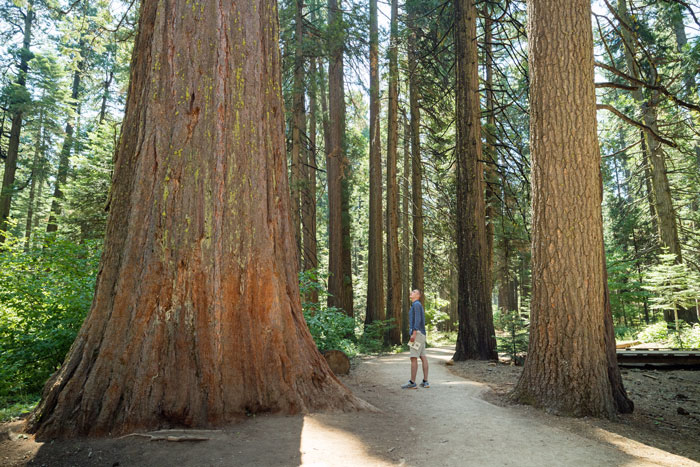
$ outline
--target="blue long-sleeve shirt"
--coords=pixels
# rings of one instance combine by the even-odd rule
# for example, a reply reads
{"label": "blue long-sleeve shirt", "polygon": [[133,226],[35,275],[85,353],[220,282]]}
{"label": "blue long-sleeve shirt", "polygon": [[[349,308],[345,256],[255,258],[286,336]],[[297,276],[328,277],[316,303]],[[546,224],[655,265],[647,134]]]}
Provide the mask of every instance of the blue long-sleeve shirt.
{"label": "blue long-sleeve shirt", "polygon": [[418,300],[413,302],[409,311],[409,334],[412,334],[415,329],[421,332],[426,336],[425,323],[425,315],[423,307],[420,301]]}

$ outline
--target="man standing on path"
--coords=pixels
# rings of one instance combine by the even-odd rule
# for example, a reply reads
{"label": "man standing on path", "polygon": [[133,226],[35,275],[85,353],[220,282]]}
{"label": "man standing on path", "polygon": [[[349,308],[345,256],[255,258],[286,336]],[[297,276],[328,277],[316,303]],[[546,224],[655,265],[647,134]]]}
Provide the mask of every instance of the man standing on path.
{"label": "man standing on path", "polygon": [[402,389],[417,389],[416,380],[418,364],[417,359],[419,356],[422,362],[423,380],[420,386],[424,388],[429,388],[428,375],[428,362],[426,352],[426,342],[425,315],[423,307],[420,301],[421,292],[418,288],[409,293],[412,304],[409,313],[409,319],[410,343],[418,343],[418,346],[410,346],[411,373],[411,378],[406,384],[402,385]]}

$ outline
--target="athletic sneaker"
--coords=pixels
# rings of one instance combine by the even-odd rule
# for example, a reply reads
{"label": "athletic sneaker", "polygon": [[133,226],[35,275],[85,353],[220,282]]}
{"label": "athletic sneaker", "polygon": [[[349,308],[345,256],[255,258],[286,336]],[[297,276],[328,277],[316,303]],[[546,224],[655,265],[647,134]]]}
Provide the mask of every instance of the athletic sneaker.
{"label": "athletic sneaker", "polygon": [[420,383],[420,387],[425,388],[429,388],[430,386],[429,382],[424,380]]}
{"label": "athletic sneaker", "polygon": [[416,383],[412,382],[409,380],[407,383],[401,386],[402,389],[417,389],[417,387]]}

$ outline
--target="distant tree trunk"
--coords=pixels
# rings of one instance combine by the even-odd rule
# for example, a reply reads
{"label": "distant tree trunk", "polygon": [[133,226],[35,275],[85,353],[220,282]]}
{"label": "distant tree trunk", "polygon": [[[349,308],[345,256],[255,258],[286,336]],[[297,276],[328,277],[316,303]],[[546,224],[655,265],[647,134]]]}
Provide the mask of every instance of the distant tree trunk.
{"label": "distant tree trunk", "polygon": [[[0,244],[4,243],[11,209],[17,165],[24,107],[25,102],[16,100],[10,102],[11,120],[11,126],[8,145],[7,156],[5,160],[2,186],[0,190]],[[29,61],[32,56],[30,51],[33,22],[36,16],[34,9],[34,0],[29,0],[26,12],[24,16],[24,33],[22,49],[20,51],[20,63],[16,83],[15,95],[26,92],[26,80]]]}
{"label": "distant tree trunk", "polygon": [[114,66],[112,66],[104,82],[104,86],[98,122],[100,124],[102,124],[105,118],[106,114],[107,102],[109,98],[111,84],[113,80],[114,76]]}
{"label": "distant tree trunk", "polygon": [[304,184],[302,180],[302,159],[306,158],[306,143],[304,134],[306,126],[305,106],[303,36],[304,32],[303,23],[303,16],[304,0],[296,0],[295,31],[294,87],[293,92],[293,114],[292,137],[291,178],[292,219],[297,245],[297,251],[301,253],[301,194]]}
{"label": "distant tree trunk", "polygon": [[496,206],[499,202],[496,192],[496,188],[498,181],[498,175],[496,169],[496,133],[495,103],[493,90],[492,21],[487,7],[484,14],[484,29],[485,33],[484,42],[484,65],[486,73],[486,97],[487,117],[486,144],[484,148],[484,155],[486,160],[484,177],[486,181],[485,194],[486,242],[487,277],[489,281],[489,291],[493,290],[493,258],[496,216]]}
{"label": "distant tree trunk", "polygon": [[473,0],[455,0],[456,105],[457,147],[457,255],[459,280],[458,303],[459,329],[454,360],[479,359],[485,360],[497,358],[486,254],[485,209],[481,141],[481,134],[476,32],[476,9]]}
{"label": "distant tree trunk", "polygon": [[410,135],[411,129],[408,121],[404,113],[403,120],[403,167],[402,190],[403,194],[402,199],[402,231],[401,272],[402,282],[401,313],[401,322],[402,342],[406,343],[410,339],[408,313],[411,304],[409,294],[411,289],[410,278],[411,277],[409,260],[410,254],[409,238],[410,230],[409,223],[410,211],[409,204],[410,190],[409,186],[410,154]]}
{"label": "distant tree trunk", "polygon": [[[302,202],[303,248],[303,266],[304,270],[318,269],[316,217],[316,180],[317,162],[316,155],[317,147],[316,142],[317,122],[316,118],[317,106],[317,82],[316,59],[312,57],[309,74],[310,79],[309,100],[309,129],[308,133],[309,149],[304,153],[306,156],[302,165],[302,171],[304,183]],[[318,302],[318,291],[312,291],[306,299],[314,303]]]}
{"label": "distant tree trunk", "polygon": [[[653,191],[654,209],[657,219],[658,233],[661,246],[667,248],[669,252],[676,255],[678,263],[682,261],[675,211],[672,200],[665,162],[665,156],[660,143],[652,132],[645,132],[651,172],[651,186]],[[632,96],[642,108],[642,118],[644,122],[654,133],[658,133],[658,126],[656,108],[659,98],[659,92],[653,91],[649,99],[645,100],[641,88],[631,91]],[[628,72],[633,78],[641,79],[641,74],[635,58],[636,39],[624,25],[620,29],[624,45],[624,52]],[[618,0],[618,14],[620,18],[628,27],[633,24],[627,10],[627,0]]]}
{"label": "distant tree trunk", "polygon": [[398,229],[398,208],[397,159],[398,134],[398,0],[391,0],[391,27],[389,53],[389,92],[388,115],[387,158],[387,239],[388,251],[387,266],[388,270],[387,279],[387,319],[393,319],[393,328],[387,333],[387,343],[391,345],[401,344],[401,329],[400,331],[402,301],[400,296],[402,285],[399,252]]}
{"label": "distant tree trunk", "polygon": [[[408,2],[407,5],[409,26],[412,27],[408,49],[410,125],[411,154],[412,168],[411,175],[413,224],[412,273],[412,288],[424,291],[424,230],[422,184],[422,166],[420,144],[420,98],[416,46],[416,35],[414,31],[415,11],[412,2]],[[420,301],[425,301],[423,296]]]}
{"label": "distant tree trunk", "polygon": [[653,191],[651,181],[651,165],[649,161],[649,156],[646,137],[646,133],[644,130],[640,130],[641,143],[642,163],[644,171],[644,178],[647,202],[648,205],[651,223],[651,231],[656,235],[658,232],[658,224]]}
{"label": "distant tree trunk", "polygon": [[456,249],[450,249],[449,256],[449,263],[451,266],[449,272],[449,301],[450,299],[449,311],[448,330],[453,331],[458,330],[459,316],[458,310],[459,296],[459,275],[455,265],[457,264],[456,253]]}
{"label": "distant tree trunk", "polygon": [[565,4],[555,0],[530,0],[528,10],[533,208],[533,225],[532,230],[533,264],[530,340],[528,358],[513,395],[518,400],[568,415],[613,417],[617,409],[609,376],[609,361],[607,356],[605,275],[600,184],[600,154],[597,140],[591,5],[588,0],[574,0]]}
{"label": "distant tree trunk", "polygon": [[[296,413],[321,408],[353,408],[364,406],[337,380],[317,350],[305,324],[300,304],[286,166],[276,2],[228,3],[193,13],[187,2],[164,3],[148,0],[141,3],[139,30],[132,58],[130,86],[121,138],[117,151],[105,245],[92,308],[62,368],[47,382],[41,402],[27,423],[39,438],[115,435],[158,428],[216,426],[234,422],[249,413],[268,412]],[[164,54],[171,47],[179,52],[171,60]],[[171,98],[190,95],[184,101]]]}
{"label": "distant tree trunk", "polygon": [[30,245],[34,213],[34,207],[36,196],[37,181],[43,169],[44,152],[43,149],[43,141],[45,132],[44,125],[45,114],[43,108],[39,116],[39,128],[37,134],[37,139],[35,145],[31,171],[31,178],[26,221],[25,228],[25,252],[29,249]]}
{"label": "distant tree trunk", "polygon": [[[66,184],[68,175],[70,154],[73,146],[73,138],[74,128],[70,117],[66,123],[65,132],[65,136],[59,159],[59,164],[54,188],[54,192],[51,207],[47,228],[47,233],[56,232],[58,228],[57,217],[61,214],[64,195],[62,191]],[[75,111],[77,107],[81,80],[81,76],[84,63],[82,59],[73,75],[72,90],[71,94],[72,106]],[[84,45],[82,39],[80,50],[82,51]]]}
{"label": "distant tree trunk", "polygon": [[383,244],[382,237],[383,221],[382,198],[382,173],[380,123],[380,113],[378,57],[378,19],[377,0],[370,0],[370,48],[369,52],[370,74],[370,163],[369,237],[367,299],[365,325],[369,324],[378,319],[385,319],[384,298],[383,262]]}
{"label": "distant tree trunk", "polygon": [[338,0],[328,0],[329,14],[329,26],[334,32],[331,39],[331,52],[329,68],[329,100],[330,146],[327,171],[328,181],[328,200],[329,220],[328,224],[329,240],[329,270],[330,274],[328,290],[330,294],[328,301],[329,306],[340,308],[349,316],[353,316],[352,275],[350,249],[350,241],[349,196],[347,182],[349,167],[344,147],[345,109],[343,67],[343,58],[344,40],[342,12],[338,4]]}

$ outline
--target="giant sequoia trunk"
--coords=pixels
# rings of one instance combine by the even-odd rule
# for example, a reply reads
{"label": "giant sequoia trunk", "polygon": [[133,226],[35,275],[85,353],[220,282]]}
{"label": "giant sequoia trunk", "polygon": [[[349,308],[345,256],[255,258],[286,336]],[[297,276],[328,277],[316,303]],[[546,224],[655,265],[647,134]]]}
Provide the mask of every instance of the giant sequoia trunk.
{"label": "giant sequoia trunk", "polygon": [[392,0],[391,7],[391,29],[389,55],[389,94],[387,152],[387,246],[387,319],[393,319],[393,327],[388,331],[387,343],[394,345],[401,344],[401,332],[400,328],[402,299],[401,294],[402,287],[399,251],[398,224],[399,224],[398,213],[397,157],[398,141],[398,4],[397,0]]}
{"label": "giant sequoia trunk", "polygon": [[364,406],[335,378],[314,345],[303,318],[300,303],[286,168],[276,2],[265,0],[242,4],[228,2],[193,12],[189,2],[142,1],[139,28],[132,59],[130,85],[121,137],[116,157],[105,245],[92,308],[61,369],[47,383],[40,403],[28,424],[41,438],[110,435],[163,427],[199,427],[226,424],[250,412],[298,412],[321,408],[350,408]]}
{"label": "giant sequoia trunk", "polygon": [[589,0],[574,0],[565,4],[556,0],[530,0],[528,10],[533,208],[532,247],[532,297],[529,353],[523,372],[514,391],[514,397],[523,402],[545,407],[559,413],[577,416],[614,416],[617,409],[608,370],[609,361],[606,352],[606,306],[600,182],[600,155],[597,138],[591,18],[591,6]]}
{"label": "giant sequoia trunk", "polygon": [[455,0],[455,31],[456,69],[457,181],[457,254],[459,282],[458,299],[459,328],[454,360],[479,359],[497,359],[488,272],[483,173],[482,159],[478,69],[477,62],[476,23],[476,9],[473,0]]}
{"label": "giant sequoia trunk", "polygon": [[328,0],[329,15],[328,19],[330,28],[334,31],[330,46],[331,54],[329,61],[329,150],[327,164],[329,220],[328,224],[329,246],[329,295],[328,304],[341,309],[348,315],[353,316],[352,275],[350,249],[349,189],[348,184],[349,166],[345,152],[344,136],[345,126],[345,108],[343,66],[344,35],[342,13],[337,0]]}
{"label": "giant sequoia trunk", "polygon": [[[4,243],[9,218],[14,190],[15,176],[19,153],[20,135],[22,127],[23,114],[25,102],[13,101],[10,106],[12,114],[7,156],[5,160],[2,185],[0,189],[0,244]],[[34,9],[34,0],[29,0],[27,10],[24,16],[25,20],[23,29],[24,35],[22,48],[20,52],[20,63],[16,82],[15,97],[26,90],[26,79],[31,57],[30,47],[33,22],[36,16]]]}
{"label": "giant sequoia trunk", "polygon": [[380,126],[379,72],[378,67],[378,15],[377,0],[370,0],[370,47],[369,51],[370,73],[370,139],[369,182],[370,186],[369,215],[369,237],[367,295],[366,315],[365,324],[369,324],[378,319],[384,319],[385,313],[383,269],[383,253],[382,230],[383,223],[382,206],[382,172]]}

